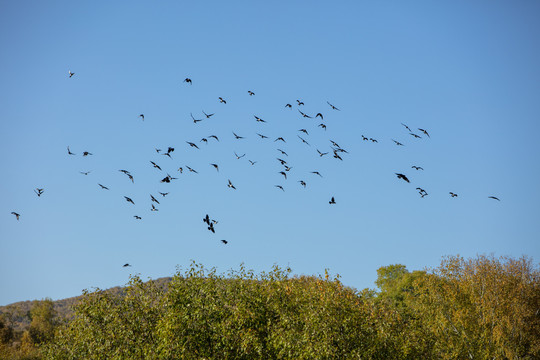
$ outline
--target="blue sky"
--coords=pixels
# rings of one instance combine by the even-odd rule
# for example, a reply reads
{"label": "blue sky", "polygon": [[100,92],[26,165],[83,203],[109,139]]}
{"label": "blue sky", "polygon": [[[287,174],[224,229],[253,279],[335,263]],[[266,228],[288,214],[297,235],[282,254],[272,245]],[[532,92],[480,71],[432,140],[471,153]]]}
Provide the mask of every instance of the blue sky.
{"label": "blue sky", "polygon": [[[296,3],[136,1],[124,2],[4,1],[0,3],[0,96],[1,101],[0,148],[2,175],[0,182],[0,304],[49,297],[56,299],[79,295],[84,288],[124,285],[132,273],[147,279],[173,275],[177,266],[187,267],[192,259],[224,272],[243,263],[259,272],[274,265],[291,266],[295,274],[340,273],[345,284],[361,289],[374,286],[377,267],[402,263],[411,270],[437,266],[444,255],[474,256],[480,254],[540,257],[539,238],[540,120],[539,3],[533,2],[482,1],[300,2]],[[331,139],[348,151],[340,161],[332,157]],[[302,118],[295,100],[306,103],[299,109],[312,116],[321,111],[325,120]],[[202,220],[205,214],[219,221],[213,235]],[[284,169],[275,158],[285,159],[291,167],[286,180],[278,173]],[[216,115],[194,125],[189,114],[202,119],[202,111]],[[158,212],[151,212],[150,193],[160,201]],[[174,147],[171,159],[154,151]],[[423,138],[415,140],[400,123],[407,125]],[[159,183],[167,173],[178,178],[169,184]],[[117,170],[127,169],[134,175],[134,183]],[[187,166],[197,169],[198,174],[176,171]],[[396,178],[395,173],[407,174],[410,184]],[[217,135],[220,141],[199,142],[210,135]],[[429,195],[421,199],[415,188],[424,188]],[[361,135],[378,139],[378,143],[362,141]],[[38,199],[34,188],[46,189]],[[164,171],[153,168],[149,161],[155,161]],[[124,195],[133,198],[135,205],[125,202]],[[428,129],[430,139],[416,129]],[[185,141],[197,143],[199,150],[190,147]],[[227,188],[229,178],[238,190]],[[254,114],[268,122],[256,123]],[[231,132],[246,137],[237,141]],[[280,135],[288,142],[273,142]],[[332,111],[327,101],[341,109]],[[316,150],[330,153],[320,158]],[[209,163],[219,163],[219,173]],[[68,156],[67,145],[77,156]],[[337,205],[327,204],[334,195]],[[193,85],[181,82],[189,76]],[[11,212],[22,214],[18,222]],[[450,199],[450,190],[460,196]],[[395,146],[393,138],[406,146]]]}

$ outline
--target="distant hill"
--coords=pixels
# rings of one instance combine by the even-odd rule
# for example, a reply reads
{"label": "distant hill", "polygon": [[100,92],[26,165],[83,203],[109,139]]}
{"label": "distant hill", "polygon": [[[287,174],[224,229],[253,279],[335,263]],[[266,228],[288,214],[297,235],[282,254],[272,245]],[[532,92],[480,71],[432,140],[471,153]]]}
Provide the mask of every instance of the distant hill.
{"label": "distant hill", "polygon": [[[40,300],[28,300],[10,304],[4,306],[0,306],[0,316],[6,315],[6,318],[9,319],[8,323],[12,326],[14,330],[19,331],[25,330],[30,324],[31,320],[29,315],[31,310]],[[73,306],[76,305],[82,296],[82,295],[54,301],[54,310],[57,312],[57,319],[61,322],[72,318],[74,313]],[[167,289],[169,282],[173,279],[170,277],[164,277],[153,280],[149,280],[155,282],[163,288]],[[117,286],[104,290],[113,294],[122,295],[126,289],[122,286]]]}

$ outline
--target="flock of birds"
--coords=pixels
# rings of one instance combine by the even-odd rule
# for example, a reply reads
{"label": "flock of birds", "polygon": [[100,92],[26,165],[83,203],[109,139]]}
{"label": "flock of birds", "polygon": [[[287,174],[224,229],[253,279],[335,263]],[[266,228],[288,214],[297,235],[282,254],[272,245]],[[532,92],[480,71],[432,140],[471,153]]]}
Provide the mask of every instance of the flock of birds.
{"label": "flock of birds", "polygon": [[[329,150],[324,152],[316,148],[317,155],[321,158],[330,154],[336,160],[343,161],[343,155],[350,153],[333,140],[329,139]],[[326,132],[327,126],[324,122],[324,115],[319,111],[313,117],[303,110],[305,103],[297,98],[295,106],[301,118],[314,119],[321,119],[317,127]],[[286,181],[291,173],[292,166],[283,158],[289,156],[286,151],[276,146],[276,150],[280,155],[276,159],[282,169],[277,172]],[[407,130],[409,135],[416,139],[430,138],[430,134],[426,129],[418,128],[419,133],[415,133],[408,125],[400,123]],[[260,133],[256,133],[260,140],[273,141],[274,145],[287,144],[287,140],[281,135],[272,140],[269,136]],[[215,233],[218,221],[206,214],[203,219],[208,231]],[[296,139],[307,146],[311,147],[311,143],[306,139],[309,135],[308,129],[302,128],[298,132]],[[216,114],[202,111],[204,116],[197,118],[190,112],[190,117],[195,125],[210,118]],[[155,147],[156,153],[171,158],[175,148],[169,146],[166,151]],[[158,211],[159,201],[154,195],[150,194],[150,211]],[[219,137],[213,134],[203,138],[198,142],[206,144],[210,141],[219,142]],[[178,174],[184,173],[184,166],[186,171],[197,174],[197,170],[186,165],[177,169]],[[123,174],[134,184],[134,177],[129,170],[122,169],[117,170]],[[178,178],[168,174],[159,181],[166,184]],[[409,177],[402,173],[395,173],[398,179],[410,183]],[[424,188],[416,187],[421,199],[429,195]],[[149,164],[158,171],[163,171],[160,165],[150,159]],[[362,141],[378,143],[377,139],[362,135]],[[45,192],[45,188],[37,188],[33,191],[40,198]],[[341,111],[338,107],[327,101],[330,111]],[[199,149],[197,143],[190,141],[185,142],[190,148]],[[267,121],[256,115],[252,116],[257,123],[266,123]],[[228,178],[227,187],[232,190],[236,190],[235,184]],[[241,140],[246,137],[238,135],[233,130],[232,134],[235,140]],[[208,164],[219,173],[221,167],[216,163]],[[124,195],[125,201],[135,206],[134,199]],[[306,189],[307,182],[303,179],[298,179],[299,185]],[[100,183],[97,183],[101,190],[110,191],[109,187]],[[285,191],[284,184],[275,184],[275,188],[281,191]],[[77,156],[67,145],[67,156]],[[421,166],[414,165],[410,167],[416,171],[424,171]],[[239,160],[245,157],[245,153],[240,155],[234,152],[235,159]],[[14,211],[10,213],[15,216],[16,220],[20,220],[21,216],[18,212]],[[227,100],[222,97],[217,97],[220,104],[227,104]],[[309,173],[323,178],[323,176],[319,171],[315,170]],[[333,195],[328,202],[331,206],[337,204]],[[182,81],[188,85],[193,85],[192,79],[187,78]],[[86,157],[94,155],[88,151],[83,151],[81,156]],[[404,144],[394,139],[391,139],[396,146],[404,146]],[[450,190],[449,194],[451,198],[457,198],[458,194]],[[293,104],[287,103],[283,108],[293,110]],[[169,192],[157,192],[165,199]],[[142,216],[136,214],[132,216],[136,220],[142,220]],[[255,96],[255,92],[247,90],[248,97]],[[88,176],[92,171],[80,171],[82,175]],[[487,198],[500,201],[498,197],[492,195]],[[252,167],[258,162],[248,159]],[[143,122],[146,116],[140,113],[139,117]],[[69,78],[73,77],[75,73],[68,71]],[[221,242],[225,245],[229,242],[222,238]],[[132,266],[127,263],[123,267]]]}

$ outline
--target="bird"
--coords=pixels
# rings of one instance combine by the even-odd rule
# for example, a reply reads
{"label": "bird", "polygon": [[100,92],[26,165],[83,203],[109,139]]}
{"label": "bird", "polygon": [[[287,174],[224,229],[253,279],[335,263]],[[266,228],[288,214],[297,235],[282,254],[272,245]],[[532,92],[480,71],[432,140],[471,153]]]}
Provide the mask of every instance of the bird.
{"label": "bird", "polygon": [[159,182],[164,183],[170,183],[170,179],[168,176],[164,178]]}
{"label": "bird", "polygon": [[398,173],[394,173],[397,175],[398,179],[402,179],[407,182],[409,183],[410,182],[406,175]]}
{"label": "bird", "polygon": [[488,198],[493,199],[499,201],[501,200],[497,197],[493,196],[489,196]]}
{"label": "bird", "polygon": [[410,135],[416,138],[420,138],[422,137],[418,135],[411,132],[410,134],[409,132]]}
{"label": "bird", "polygon": [[213,138],[219,142],[219,138],[215,135],[211,135],[207,137],[212,138]]}
{"label": "bird", "polygon": [[109,188],[103,185],[98,183],[98,184],[101,188],[105,190],[109,190]]}
{"label": "bird", "polygon": [[333,140],[329,140],[332,144],[334,147],[339,148],[341,147],[334,141]]}
{"label": "bird", "polygon": [[177,171],[180,171],[178,172],[183,173],[183,168],[181,167],[179,167]]}
{"label": "bird", "polygon": [[134,178],[131,174],[127,174],[128,178],[132,181],[133,184],[134,182]]}
{"label": "bird", "polygon": [[208,214],[205,214],[207,215],[203,218],[203,222],[208,223],[206,224],[210,225],[210,219]]}
{"label": "bird", "polygon": [[312,117],[306,114],[299,110],[298,110],[303,117],[306,118],[312,118]]}
{"label": "bird", "polygon": [[286,180],[287,178],[287,174],[283,171],[282,171],[278,173],[283,175]]}
{"label": "bird", "polygon": [[198,172],[190,167],[186,165],[186,168],[191,172],[199,174],[198,173]]}
{"label": "bird", "polygon": [[151,211],[159,211],[159,209],[157,209],[152,203],[151,205]]}
{"label": "bird", "polygon": [[292,109],[292,105],[288,103],[284,106],[287,108],[288,108]]}
{"label": "bird", "polygon": [[18,222],[20,218],[20,214],[16,212],[12,211],[11,214],[13,214],[16,218]]}
{"label": "bird", "polygon": [[197,145],[194,143],[187,141],[185,142],[188,143],[191,147],[195,147],[195,148],[199,149]]}
{"label": "bird", "polygon": [[85,151],[84,153],[83,151],[83,156],[93,155],[93,154],[87,151]]}
{"label": "bird", "polygon": [[190,114],[192,119],[195,124],[198,122],[202,121],[202,119],[195,119],[193,115],[192,114],[191,112]]}
{"label": "bird", "polygon": [[160,194],[164,197],[169,194],[168,192],[166,193],[159,192],[159,194]]}
{"label": "bird", "polygon": [[226,240],[221,240],[221,241],[223,244],[227,244],[229,242]]}
{"label": "bird", "polygon": [[208,231],[209,230],[213,233],[215,233],[215,230],[213,224],[214,223],[210,223],[208,227]]}
{"label": "bird", "polygon": [[156,148],[155,148],[155,150],[158,154],[159,153],[163,150]]}
{"label": "bird", "polygon": [[251,97],[252,96],[256,94],[254,92],[249,90],[248,93]]}
{"label": "bird", "polygon": [[409,132],[413,132],[411,130],[406,124],[402,123],[400,124],[403,125]]}
{"label": "bird", "polygon": [[425,170],[421,167],[417,166],[414,166],[410,167],[416,170]]}
{"label": "bird", "polygon": [[261,137],[263,139],[268,138],[268,137],[262,134],[257,133],[257,135]]}
{"label": "bird", "polygon": [[304,105],[304,103],[297,99],[296,102],[297,100],[298,106]]}
{"label": "bird", "polygon": [[257,161],[253,161],[248,159],[248,160],[252,166],[256,164],[254,163],[257,163]]}
{"label": "bird", "polygon": [[321,177],[323,176],[317,171],[312,171],[311,173],[315,174]]}
{"label": "bird", "polygon": [[127,263],[122,266],[124,267],[130,267],[133,266],[128,263]]}
{"label": "bird", "polygon": [[309,135],[308,131],[305,129],[299,129],[298,131],[305,133],[307,135]]}
{"label": "bird", "polygon": [[285,165],[287,162],[284,160],[279,158],[275,158],[282,164],[280,165]]}
{"label": "bird", "polygon": [[451,192],[448,193],[450,194],[452,198],[457,197],[459,196],[455,193]]}
{"label": "bird", "polygon": [[244,154],[240,156],[235,152],[234,153],[237,159],[239,159],[245,156],[247,154]]}
{"label": "bird", "polygon": [[70,78],[74,75],[76,74],[74,73],[69,70],[68,69],[69,78]]}
{"label": "bird", "polygon": [[285,167],[285,171],[288,172],[293,168],[286,165],[282,165]]}
{"label": "bird", "polygon": [[43,194],[44,190],[43,188],[36,188],[34,191],[37,195],[39,197]]}
{"label": "bird", "polygon": [[401,146],[405,146],[403,144],[393,139],[392,140],[396,145]]}
{"label": "bird", "polygon": [[304,139],[298,135],[297,134],[298,138],[300,138],[301,139],[303,143],[307,144],[309,146],[311,145]]}
{"label": "bird", "polygon": [[134,218],[138,220],[141,220],[143,218],[137,215],[134,215]]}
{"label": "bird", "polygon": [[144,121],[144,114],[141,114],[138,116],[142,118],[142,121]]}
{"label": "bird", "polygon": [[127,175],[128,174],[130,174],[130,172],[126,170],[119,170],[119,172],[121,172]]}
{"label": "bird", "polygon": [[285,144],[286,142],[283,137],[279,137],[275,140],[274,141],[274,142],[279,141],[283,141]]}
{"label": "bird", "polygon": [[157,202],[155,203],[160,204],[158,200],[154,198],[152,194],[150,194],[151,200],[153,202]]}
{"label": "bird", "polygon": [[206,138],[202,138],[200,141],[201,142],[205,142],[203,143],[208,144],[208,140]]}
{"label": "bird", "polygon": [[210,164],[212,166],[219,172],[219,166],[216,164],[212,164],[214,163]]}
{"label": "bird", "polygon": [[323,120],[323,116],[322,113],[317,113],[315,117],[315,118],[320,117],[321,119],[322,120]]}
{"label": "bird", "polygon": [[329,202],[329,204],[336,204],[335,199],[333,196]]}
{"label": "bird", "polygon": [[363,141],[365,141],[370,140],[368,138],[363,135],[361,135]]}
{"label": "bird", "polygon": [[192,80],[189,78],[185,78],[183,82],[190,83],[188,84],[192,85]]}
{"label": "bird", "polygon": [[126,196],[123,197],[125,198],[127,202],[129,202],[133,204],[135,204],[132,199]]}
{"label": "bird", "polygon": [[274,185],[275,187],[281,189],[283,192],[284,190],[284,188],[280,185]]}
{"label": "bird", "polygon": [[91,173],[91,171],[86,171],[88,172],[79,172],[84,175],[89,175],[87,174]]}
{"label": "bird", "polygon": [[334,155],[333,157],[343,161],[343,160],[338,154],[336,150],[333,151]]}
{"label": "bird", "polygon": [[305,189],[306,185],[305,181],[301,180],[298,181]]}
{"label": "bird", "polygon": [[235,186],[234,186],[230,180],[229,178],[228,181],[228,187],[236,190]]}
{"label": "bird", "polygon": [[254,115],[255,118],[257,122],[267,123],[266,122],[266,121],[259,117]]}
{"label": "bird", "polygon": [[168,147],[167,153],[170,153],[174,152],[175,149],[171,147]]}
{"label": "bird", "polygon": [[152,167],[156,168],[161,171],[162,170],[160,166],[159,166],[155,163],[152,161],[149,162],[154,166]]}
{"label": "bird", "polygon": [[280,149],[277,149],[277,151],[281,152],[283,155],[288,156],[288,154],[284,151]]}
{"label": "bird", "polygon": [[327,101],[327,102],[333,110],[341,111],[339,110],[341,109],[339,109]]}
{"label": "bird", "polygon": [[209,118],[214,115],[214,113],[210,114],[208,114],[203,111],[202,110],[203,114],[207,117],[205,118]]}
{"label": "bird", "polygon": [[424,129],[418,128],[418,130],[419,130],[425,134],[426,136],[430,137],[429,133]]}
{"label": "bird", "polygon": [[369,139],[369,140],[375,143],[379,143],[378,142],[376,139],[372,138]]}
{"label": "bird", "polygon": [[220,104],[221,103],[227,104],[225,103],[227,103],[226,100],[225,100],[221,97],[219,97]]}
{"label": "bird", "polygon": [[68,153],[68,155],[76,155],[76,154],[71,152],[69,146],[67,147]]}
{"label": "bird", "polygon": [[244,137],[240,136],[233,132],[232,132],[236,139],[244,139]]}
{"label": "bird", "polygon": [[317,151],[320,156],[321,157],[329,153],[327,152],[323,153],[317,149]]}
{"label": "bird", "polygon": [[323,123],[319,124],[318,127],[320,127],[325,130],[326,130],[327,126]]}

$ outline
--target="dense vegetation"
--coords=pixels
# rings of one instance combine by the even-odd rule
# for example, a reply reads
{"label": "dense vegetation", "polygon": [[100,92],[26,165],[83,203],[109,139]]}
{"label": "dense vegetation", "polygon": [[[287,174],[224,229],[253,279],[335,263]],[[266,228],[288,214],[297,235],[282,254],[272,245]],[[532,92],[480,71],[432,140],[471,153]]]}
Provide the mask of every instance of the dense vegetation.
{"label": "dense vegetation", "polygon": [[123,292],[85,291],[75,307],[75,314],[70,320],[58,321],[51,300],[42,301],[32,308],[30,326],[23,332],[16,332],[10,327],[6,317],[0,323],[0,358],[5,359],[292,359],[532,359],[540,357],[540,272],[530,259],[499,258],[480,256],[473,259],[450,257],[444,259],[439,267],[430,271],[409,271],[402,265],[391,265],[378,269],[377,291],[367,289],[360,291],[344,286],[338,279],[327,274],[317,277],[291,277],[289,269],[275,268],[267,273],[256,274],[243,268],[222,275],[195,263],[185,271],[178,271],[165,288],[162,283],[145,282],[134,276]]}

